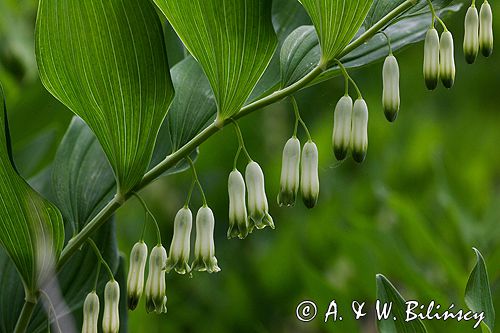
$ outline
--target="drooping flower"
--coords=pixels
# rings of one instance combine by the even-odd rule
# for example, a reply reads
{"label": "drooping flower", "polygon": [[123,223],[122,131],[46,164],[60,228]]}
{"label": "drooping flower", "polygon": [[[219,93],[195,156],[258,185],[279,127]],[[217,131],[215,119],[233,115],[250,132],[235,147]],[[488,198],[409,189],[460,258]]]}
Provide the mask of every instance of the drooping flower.
{"label": "drooping flower", "polygon": [[425,40],[424,49],[424,58],[423,73],[426,86],[429,90],[434,90],[437,86],[438,81],[439,79],[440,69],[439,65],[440,61],[440,44],[438,32],[435,28],[430,28],[427,32]]}
{"label": "drooping flower", "polygon": [[308,141],[304,146],[302,151],[301,168],[301,188],[302,198],[305,205],[309,208],[313,208],[316,204],[318,199],[319,193],[318,161],[318,150],[316,145],[313,141]]}
{"label": "drooping flower", "polygon": [[246,186],[242,174],[236,169],[230,173],[228,180],[229,208],[229,227],[227,233],[228,239],[237,237],[243,239],[252,231],[249,225],[246,204]]}
{"label": "drooping flower", "polygon": [[487,0],[482,4],[480,11],[480,16],[479,39],[479,46],[483,55],[488,58],[492,53],[493,51],[493,39],[494,41],[493,32],[493,16],[491,7]]}
{"label": "drooping flower", "polygon": [[280,185],[280,191],[277,199],[279,206],[291,206],[295,205],[297,192],[299,188],[300,170],[300,141],[294,136],[288,140],[285,145],[282,156],[282,163]]}
{"label": "drooping flower", "polygon": [[218,267],[217,260],[215,256],[214,232],[215,220],[212,210],[207,206],[203,206],[198,211],[196,217],[196,237],[194,254],[195,258],[192,266],[193,270],[200,271],[206,271],[209,273],[219,272],[220,268]]}
{"label": "drooping flower", "polygon": [[274,229],[274,223],[272,218],[268,212],[268,203],[265,191],[265,186],[264,175],[259,165],[256,162],[252,161],[246,166],[245,177],[248,194],[248,207],[250,222],[258,229],[262,229],[268,226]]}
{"label": "drooping flower", "polygon": [[83,318],[82,333],[98,333],[98,321],[100,304],[99,303],[99,299],[95,291],[93,291],[87,295],[84,302],[83,311]]}
{"label": "drooping flower", "polygon": [[393,55],[389,55],[385,60],[383,68],[383,92],[382,103],[385,116],[388,121],[392,122],[396,120],[400,107],[400,101],[399,78],[400,80],[399,66],[397,60]]}
{"label": "drooping flower", "polygon": [[118,333],[120,324],[119,321],[119,307],[120,291],[118,282],[114,280],[107,282],[104,293],[104,310],[102,324],[103,333]]}
{"label": "drooping flower", "polygon": [[477,57],[479,50],[479,17],[478,12],[474,4],[468,10],[466,14],[465,21],[465,30],[463,48],[466,62],[470,64],[474,63]]}
{"label": "drooping flower", "polygon": [[192,212],[188,207],[184,207],[177,212],[174,221],[174,228],[172,240],[166,264],[166,272],[168,273],[173,269],[180,274],[187,274],[190,270],[189,262],[190,252],[190,239],[192,227]]}
{"label": "drooping flower", "polygon": [[127,281],[127,301],[129,310],[133,310],[136,308],[141,296],[142,296],[144,285],[144,275],[147,258],[148,250],[147,245],[142,241],[136,243],[133,247],[131,252],[130,257],[129,271]]}
{"label": "drooping flower", "polygon": [[153,311],[159,314],[167,312],[166,302],[167,303],[166,289],[165,272],[164,267],[166,266],[167,256],[165,248],[161,245],[157,245],[151,251],[149,259],[149,268],[145,291],[146,301],[146,310],[148,313]]}
{"label": "drooping flower", "polygon": [[332,138],[332,142],[334,154],[337,160],[344,160],[347,155],[349,149],[351,137],[351,122],[353,106],[353,102],[350,96],[347,95],[340,98],[335,108],[334,115],[334,125]]}
{"label": "drooping flower", "polygon": [[441,80],[443,84],[446,88],[450,88],[453,86],[455,78],[455,69],[454,50],[454,46],[453,37],[450,31],[446,31],[441,35],[440,44],[440,69],[439,73]]}
{"label": "drooping flower", "polygon": [[368,108],[366,103],[363,98],[358,98],[354,103],[352,119],[352,136],[351,140],[352,152],[352,156],[355,161],[359,163],[363,162],[366,156],[368,145]]}

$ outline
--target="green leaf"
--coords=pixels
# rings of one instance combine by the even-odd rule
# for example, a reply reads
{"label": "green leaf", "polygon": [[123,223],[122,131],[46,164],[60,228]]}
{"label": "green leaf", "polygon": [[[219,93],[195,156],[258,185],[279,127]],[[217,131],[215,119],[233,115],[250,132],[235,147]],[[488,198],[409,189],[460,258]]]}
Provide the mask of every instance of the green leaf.
{"label": "green leaf", "polygon": [[172,68],[171,73],[174,86],[177,92],[167,118],[171,140],[171,150],[175,151],[181,147],[212,122],[217,111],[216,102],[207,78],[199,64],[190,56]]}
{"label": "green leaf", "polygon": [[40,0],[36,36],[36,53],[41,79],[48,90],[88,124],[99,140],[112,166],[118,185],[119,194],[123,195],[134,187],[141,179],[149,165],[158,131],[174,95],[170,77],[161,24],[153,7],[148,1],[132,0],[116,0],[102,1]]}
{"label": "green leaf", "polygon": [[379,300],[381,305],[380,308],[382,310],[384,304],[392,304],[391,312],[387,320],[377,320],[377,328],[380,333],[418,333],[420,332],[425,333],[427,331],[422,321],[418,319],[407,322],[405,322],[406,316],[405,312],[406,310],[406,302],[402,296],[386,277],[380,274],[376,275],[377,296],[377,300]]}
{"label": "green leaf", "polygon": [[354,1],[350,0],[301,0],[301,2],[310,16],[318,35],[322,57],[321,62],[327,64],[337,57],[353,38],[356,34],[361,26],[369,10],[373,0],[358,0]]}
{"label": "green leaf", "polygon": [[207,76],[215,95],[218,108],[218,118],[223,119],[229,118],[240,110],[268,65],[276,47],[277,41],[271,19],[271,1],[239,0],[153,0],[169,21],[189,51],[201,65]]}
{"label": "green leaf", "polygon": [[[320,49],[316,31],[310,26],[304,26],[298,28],[292,32],[283,45],[281,52],[282,80],[283,84],[289,85],[299,80],[314,68],[320,59]],[[391,40],[393,51],[398,51],[414,43],[421,41],[424,37],[429,26],[430,14],[427,12],[419,14],[411,15],[394,22],[384,30]],[[346,68],[359,68],[370,64],[385,58],[388,54],[387,40],[383,35],[377,34],[368,41],[342,58],[341,60]],[[327,70],[311,84],[316,84],[340,75],[340,71],[338,66],[333,66]],[[440,16],[444,16],[452,12],[456,12],[460,10],[461,4],[447,7],[437,12]]]}
{"label": "green leaf", "polygon": [[52,191],[55,198],[55,202],[61,211],[67,224],[66,230],[68,234],[77,232],[111,200],[115,192],[115,181],[112,170],[100,145],[94,134],[80,118],[74,117],[58,149],[53,163],[52,176]]}
{"label": "green leaf", "polygon": [[[403,3],[406,0],[374,0],[373,4],[369,11],[365,20],[364,25],[367,29],[372,26],[391,11]],[[416,13],[420,14],[424,12],[429,12],[429,8],[426,1],[421,1],[415,5],[399,18],[405,17],[416,14]],[[435,9],[440,9],[445,7],[451,4],[454,0],[433,0],[432,2]]]}
{"label": "green leaf", "polygon": [[0,113],[0,170],[0,219],[0,243],[5,249],[15,265],[21,277],[28,297],[38,289],[38,280],[45,271],[50,263],[47,255],[41,249],[52,251],[54,256],[57,260],[62,248],[64,237],[64,229],[61,215],[57,208],[34,191],[18,174],[13,166],[10,151],[6,117],[5,101],[2,88],[0,84],[0,99],[4,109]]}
{"label": "green leaf", "polygon": [[465,302],[470,309],[475,312],[484,312],[485,317],[482,326],[489,332],[493,332],[495,320],[495,313],[486,265],[482,254],[477,249],[473,248],[477,257],[477,262],[470,275],[467,284],[465,292]]}

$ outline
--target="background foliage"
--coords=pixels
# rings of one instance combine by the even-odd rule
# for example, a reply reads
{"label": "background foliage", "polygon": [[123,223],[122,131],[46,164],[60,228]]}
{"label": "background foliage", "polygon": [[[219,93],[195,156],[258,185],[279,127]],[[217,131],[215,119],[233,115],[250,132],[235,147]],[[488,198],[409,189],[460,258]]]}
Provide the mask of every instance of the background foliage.
{"label": "background foliage", "polygon": [[[134,332],[235,332],[375,332],[374,316],[358,322],[347,316],[343,322],[324,324],[320,317],[311,323],[301,324],[295,317],[295,306],[304,299],[316,300],[321,312],[333,298],[346,308],[353,299],[373,302],[375,298],[375,275],[380,272],[390,279],[406,299],[435,300],[443,304],[455,303],[465,308],[463,296],[469,273],[475,262],[472,245],[481,251],[489,269],[494,306],[500,309],[500,156],[497,152],[500,139],[499,99],[496,87],[500,86],[499,46],[490,59],[480,58],[474,66],[466,65],[460,48],[465,9],[448,20],[456,41],[457,81],[453,90],[425,91],[421,70],[423,48],[420,44],[398,54],[401,70],[402,111],[395,125],[386,123],[381,107],[381,63],[353,73],[364,94],[370,109],[370,146],[366,162],[359,166],[348,160],[339,166],[333,158],[330,145],[334,105],[343,92],[343,80],[336,79],[297,94],[299,105],[320,150],[321,195],[317,208],[309,211],[300,204],[290,209],[278,209],[274,199],[278,192],[281,149],[292,133],[293,117],[290,104],[286,100],[241,120],[251,155],[265,170],[271,212],[278,229],[257,232],[244,241],[226,241],[227,215],[227,179],[237,145],[232,128],[226,129],[202,146],[197,165],[211,206],[216,216],[216,251],[222,272],[215,275],[197,274],[191,279],[173,274],[168,275],[168,315],[146,315],[143,304],[129,316],[129,331]],[[71,113],[46,92],[37,78],[32,34],[36,9],[35,0],[0,0],[0,76],[7,98],[15,160],[20,172],[34,186],[52,159],[71,119]],[[148,188],[144,195],[161,223],[163,238],[170,240],[174,215],[182,205],[190,183],[190,174],[186,173],[162,179]],[[120,249],[127,254],[140,234],[144,216],[138,202],[131,201],[117,213],[117,232]],[[471,324],[432,321],[424,323],[430,331],[472,332]],[[182,54],[169,53],[169,63],[172,67],[182,59]],[[500,4],[492,2],[494,13],[500,13]],[[500,23],[496,19],[495,32],[500,36]],[[147,239],[152,245],[155,236],[151,231]],[[193,209],[201,202],[195,197]]]}

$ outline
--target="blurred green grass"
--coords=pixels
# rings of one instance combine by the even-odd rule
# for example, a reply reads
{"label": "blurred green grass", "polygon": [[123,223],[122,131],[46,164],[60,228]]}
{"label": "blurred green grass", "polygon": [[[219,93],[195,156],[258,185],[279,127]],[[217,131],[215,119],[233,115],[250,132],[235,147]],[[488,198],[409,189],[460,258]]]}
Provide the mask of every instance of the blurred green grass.
{"label": "blurred green grass", "polygon": [[[278,208],[276,202],[278,190],[282,148],[292,133],[293,113],[287,100],[243,119],[241,123],[251,156],[263,167],[271,214],[276,222],[276,230],[255,231],[247,240],[226,240],[227,220],[227,180],[237,146],[233,129],[229,126],[202,146],[197,168],[216,219],[216,254],[223,272],[213,275],[198,273],[192,278],[169,273],[167,284],[169,301],[167,315],[146,315],[142,300],[137,311],[129,313],[130,332],[376,332],[373,313],[359,322],[346,313],[342,322],[324,324],[322,316],[332,299],[337,299],[341,309],[348,309],[354,299],[373,303],[375,299],[375,275],[380,272],[390,279],[407,299],[417,299],[422,302],[434,300],[446,306],[452,303],[465,309],[463,295],[469,272],[474,264],[473,245],[482,252],[488,265],[495,308],[500,309],[500,113],[500,72],[498,46],[490,59],[479,58],[475,66],[466,65],[461,50],[465,9],[449,20],[456,46],[457,80],[453,90],[426,91],[421,74],[423,45],[413,46],[397,55],[401,69],[402,110],[395,124],[386,123],[381,107],[381,63],[353,73],[370,107],[369,148],[366,162],[360,166],[350,161],[339,164],[334,160],[330,143],[334,106],[343,91],[343,80],[338,78],[297,94],[302,113],[320,150],[320,169],[321,191],[318,207],[308,211],[299,200],[295,208]],[[32,176],[51,160],[71,114],[45,92],[37,79],[32,76],[33,64],[28,55],[23,65],[1,61],[0,79],[5,86],[16,159],[26,177]],[[189,172],[157,181],[145,191],[144,195],[161,224],[163,238],[168,246],[172,233],[173,217],[184,201],[191,180]],[[132,200],[119,211],[117,221],[120,248],[126,255],[140,236],[144,215],[140,205]],[[0,54],[6,59],[10,43],[25,40],[20,52],[30,54],[29,33],[33,23],[34,1],[21,1],[9,15],[19,15],[24,21],[10,20],[24,28],[3,30],[0,40],[5,41],[7,32],[12,40],[0,47]],[[319,315],[312,323],[301,323],[295,317],[295,307],[304,299],[314,300],[318,305]],[[471,323],[426,321],[430,332],[473,332]],[[198,210],[200,197],[195,195],[190,209]],[[6,9],[11,0],[0,0],[0,9]],[[151,248],[155,235],[149,230],[147,239]],[[500,4],[492,3],[494,13],[500,13]],[[500,37],[500,23],[497,19],[494,29]],[[46,150],[40,151],[41,142],[48,142]]]}

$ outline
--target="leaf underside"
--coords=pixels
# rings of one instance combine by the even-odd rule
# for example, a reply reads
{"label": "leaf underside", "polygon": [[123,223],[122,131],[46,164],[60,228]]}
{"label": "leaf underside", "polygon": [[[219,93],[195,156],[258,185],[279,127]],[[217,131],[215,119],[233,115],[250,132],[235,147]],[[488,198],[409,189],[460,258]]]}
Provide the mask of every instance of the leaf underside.
{"label": "leaf underside", "polygon": [[263,0],[154,0],[168,20],[192,55],[201,65],[208,78],[217,102],[219,118],[225,119],[230,117],[240,110],[268,65],[275,50],[277,42],[271,19],[271,1]]}
{"label": "leaf underside", "polygon": [[153,7],[148,1],[132,0],[110,0],[106,1],[92,0],[81,1],[71,0],[40,0],[36,36],[36,53],[41,80],[49,91],[88,124],[99,140],[113,169],[118,185],[118,190],[122,195],[132,189],[141,179],[149,165],[159,128],[166,114],[174,94],[170,77],[161,24]]}
{"label": "leaf underside", "polygon": [[61,215],[57,208],[42,197],[21,178],[14,168],[11,160],[7,127],[4,94],[0,85],[0,104],[3,108],[0,113],[0,229],[0,242],[12,260],[22,278],[24,285],[28,292],[33,292],[37,290],[40,277],[58,257],[62,248],[64,239],[64,229]]}

